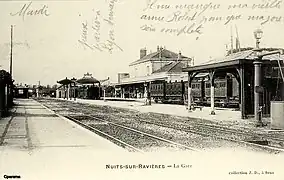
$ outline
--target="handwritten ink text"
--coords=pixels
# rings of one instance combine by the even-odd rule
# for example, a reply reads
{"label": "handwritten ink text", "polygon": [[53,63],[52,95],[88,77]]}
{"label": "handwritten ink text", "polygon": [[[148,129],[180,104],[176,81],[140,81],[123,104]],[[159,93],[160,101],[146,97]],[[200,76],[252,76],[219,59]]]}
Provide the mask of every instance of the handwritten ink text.
{"label": "handwritten ink text", "polygon": [[17,16],[17,15],[22,17],[23,20],[25,20],[25,17],[28,16],[48,16],[51,14],[48,11],[48,7],[47,5],[43,5],[41,8],[37,9],[34,9],[30,6],[32,6],[32,2],[27,3],[29,4],[24,4],[20,10],[18,12],[14,13],[10,13],[11,16]]}

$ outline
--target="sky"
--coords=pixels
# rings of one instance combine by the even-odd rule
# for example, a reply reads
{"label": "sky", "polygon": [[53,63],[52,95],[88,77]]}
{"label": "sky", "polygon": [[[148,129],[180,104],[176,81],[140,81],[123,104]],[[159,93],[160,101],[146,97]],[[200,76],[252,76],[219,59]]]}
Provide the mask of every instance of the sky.
{"label": "sky", "polygon": [[[195,58],[195,65],[212,59],[224,56],[226,52],[226,44],[230,44],[231,33],[236,38],[236,26],[242,47],[255,46],[253,31],[259,27],[264,31],[260,47],[269,47],[284,48],[284,3],[280,1],[257,0],[249,1],[241,0],[231,1],[216,0],[213,4],[220,4],[219,9],[207,8],[199,17],[223,17],[221,21],[202,23],[202,34],[194,33],[177,35],[169,33],[167,34],[160,31],[164,28],[171,29],[180,28],[186,25],[189,26],[194,23],[203,22],[199,20],[174,22],[147,21],[141,19],[142,14],[168,17],[178,11],[191,15],[196,12],[200,14],[200,9],[189,9],[177,10],[174,5],[197,4],[207,4],[211,1],[203,0],[198,1],[182,0],[157,0],[151,9],[146,9],[148,3],[156,0],[98,0],[94,1],[80,0],[42,1],[38,0],[32,2],[28,10],[36,10],[44,7],[48,16],[40,14],[36,15],[25,15],[24,20],[22,15],[17,14],[24,6],[28,7],[29,1],[0,1],[0,64],[2,69],[9,70],[10,38],[10,27],[14,24],[13,40],[14,44],[13,53],[13,77],[16,82],[26,84],[46,84],[54,85],[57,81],[67,77],[81,78],[87,72],[91,73],[94,77],[101,80],[110,77],[111,81],[116,81],[118,72],[129,72],[129,64],[139,58],[139,52],[141,48],[146,48],[148,53],[156,51],[157,45],[162,46],[174,52],[180,52],[185,56]],[[95,48],[90,49],[78,42],[85,38],[87,43],[92,45],[99,41],[100,45],[110,39],[121,48],[114,48],[111,54],[106,50],[100,51]],[[232,8],[227,7],[234,4],[246,4],[250,7],[254,3],[270,3],[270,8]],[[263,20],[247,21],[249,15],[262,16],[266,18],[274,16],[280,18],[278,22],[268,22],[262,25]],[[226,17],[232,15],[241,15],[240,19],[231,21],[225,25]],[[144,25],[155,27],[156,32],[147,32],[140,29]],[[170,4],[171,9],[157,9],[157,4]],[[83,24],[87,22],[89,30],[84,30]],[[98,25],[96,30],[92,29],[92,24]],[[111,18],[111,24],[104,20]],[[273,7],[277,2],[279,6]]]}

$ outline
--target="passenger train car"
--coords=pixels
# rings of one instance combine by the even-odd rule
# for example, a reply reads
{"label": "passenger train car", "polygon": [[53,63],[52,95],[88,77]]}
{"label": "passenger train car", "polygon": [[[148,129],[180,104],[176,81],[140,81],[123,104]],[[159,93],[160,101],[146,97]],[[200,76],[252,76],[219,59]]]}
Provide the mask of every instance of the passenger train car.
{"label": "passenger train car", "polygon": [[[150,87],[151,97],[157,102],[167,103],[184,104],[188,97],[188,82],[172,82],[161,81],[157,82],[153,82]],[[239,86],[237,80],[231,75],[226,75],[226,77],[220,78],[216,78],[214,81],[214,98],[216,106],[227,107],[239,107]],[[194,79],[191,84],[191,90],[192,98],[193,102],[199,105],[210,105],[211,97],[210,99],[211,91],[211,87],[208,76],[201,77],[203,78],[198,77]]]}

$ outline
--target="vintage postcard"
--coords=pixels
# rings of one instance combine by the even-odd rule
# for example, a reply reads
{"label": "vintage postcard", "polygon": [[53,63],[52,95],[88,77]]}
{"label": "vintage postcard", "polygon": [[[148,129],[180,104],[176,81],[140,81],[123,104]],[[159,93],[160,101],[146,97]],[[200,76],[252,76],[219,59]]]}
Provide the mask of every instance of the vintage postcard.
{"label": "vintage postcard", "polygon": [[201,180],[205,179],[228,180],[234,179],[283,180],[284,140],[284,2],[280,0],[203,0],[197,1],[187,0],[0,0],[0,175],[0,179],[43,180],[69,179],[100,180],[145,180],[172,179]]}

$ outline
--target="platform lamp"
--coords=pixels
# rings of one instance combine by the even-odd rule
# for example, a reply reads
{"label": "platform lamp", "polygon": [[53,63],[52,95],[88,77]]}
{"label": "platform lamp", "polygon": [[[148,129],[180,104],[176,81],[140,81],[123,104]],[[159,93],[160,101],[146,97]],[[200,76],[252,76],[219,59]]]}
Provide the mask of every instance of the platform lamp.
{"label": "platform lamp", "polygon": [[[257,57],[253,63],[254,65],[255,77],[254,77],[255,79],[254,84],[255,82],[254,95],[254,108],[255,119],[257,122],[257,127],[263,126],[264,125],[262,121],[262,108],[260,105],[260,93],[263,93],[263,88],[261,84],[261,79],[262,81],[261,74],[262,76],[261,67],[262,63],[261,58],[258,57],[258,53],[257,56]],[[263,32],[261,29],[258,29],[254,31],[254,36],[256,40],[256,46],[257,54],[260,48],[259,43],[260,45],[260,39],[262,38]]]}
{"label": "platform lamp", "polygon": [[254,36],[256,40],[256,48],[259,49],[260,47],[259,46],[261,37],[262,39],[263,31],[260,29],[258,29],[254,31]]}

